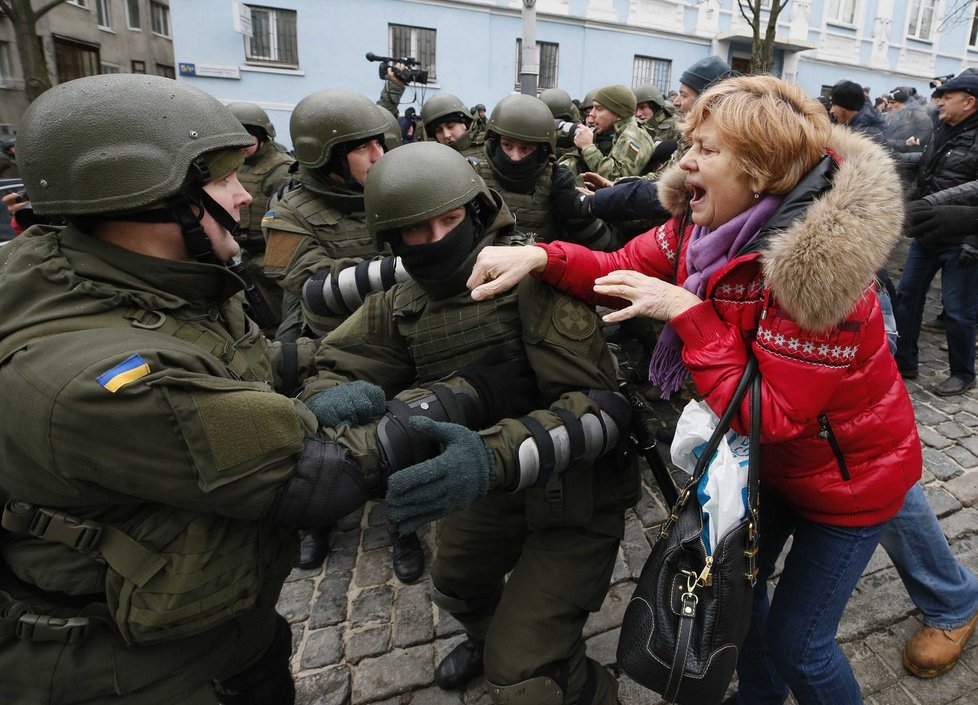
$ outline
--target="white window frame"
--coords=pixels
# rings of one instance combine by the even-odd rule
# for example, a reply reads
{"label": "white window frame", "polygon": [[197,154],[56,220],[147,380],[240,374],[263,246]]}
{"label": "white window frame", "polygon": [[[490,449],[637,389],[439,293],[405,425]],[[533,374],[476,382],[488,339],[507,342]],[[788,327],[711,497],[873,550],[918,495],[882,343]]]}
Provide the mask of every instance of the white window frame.
{"label": "white window frame", "polygon": [[100,70],[102,74],[114,74],[121,73],[122,69],[120,65],[114,63],[102,61],[100,66]]}
{"label": "white window frame", "polygon": [[856,25],[857,14],[859,11],[859,0],[827,0],[825,5],[826,21],[830,23],[852,26]]}
{"label": "white window frame", "polygon": [[96,19],[97,25],[100,29],[111,30],[111,4],[110,0],[95,0]]}
{"label": "white window frame", "polygon": [[0,87],[6,87],[12,85],[13,80],[11,54],[11,43],[6,41],[0,41]]}
{"label": "white window frame", "polygon": [[[911,0],[907,7],[907,13],[906,36],[922,41],[933,41],[938,9],[938,0]],[[927,34],[922,35],[922,28],[926,20]]]}
{"label": "white window frame", "polygon": [[[558,87],[559,61],[559,42],[550,42],[536,41],[538,53],[539,71],[537,82],[537,88],[538,92],[552,88]],[[515,88],[520,89],[520,76],[522,69],[522,38],[517,37],[516,46],[516,75]],[[544,48],[553,50],[549,57],[545,57]],[[552,58],[552,66],[545,66],[546,61]]]}
{"label": "white window frame", "polygon": [[[169,7],[155,0],[150,0],[150,21],[151,31],[156,35],[167,38],[171,38],[172,33],[170,19]],[[157,29],[158,24],[164,31]]]}
{"label": "white window frame", "polygon": [[[388,52],[391,57],[398,58],[406,56],[416,58],[420,63],[420,69],[428,72],[428,82],[433,83],[437,81],[437,30],[432,28],[392,23],[388,23]],[[395,47],[395,36],[398,29],[408,29],[408,47],[402,48]],[[432,47],[431,51],[424,51],[423,44]],[[425,42],[421,41],[425,37],[429,37],[431,41]]]}
{"label": "white window frame", "polygon": [[669,59],[644,55],[634,55],[633,62],[632,88],[647,84],[651,84],[657,86],[665,96],[671,88],[672,61]]}
{"label": "white window frame", "polygon": [[[125,4],[126,8],[127,26],[130,31],[142,31],[141,24],[141,10],[139,0],[126,0]],[[135,23],[133,21],[132,9],[135,8],[136,12]]]}
{"label": "white window frame", "polygon": [[[252,30],[257,33],[259,24],[255,20],[255,13],[267,13],[268,18],[267,22],[268,32],[266,37],[268,50],[265,54],[259,53],[255,46],[254,37],[244,37],[246,63],[257,65],[282,67],[299,69],[298,24],[298,11],[285,8],[279,8],[255,5],[247,5],[252,15]],[[279,36],[279,24],[286,18],[294,18],[294,47],[284,47],[280,45]],[[294,61],[287,56],[289,49],[294,50]]]}
{"label": "white window frame", "polygon": [[66,0],[66,4],[73,5],[85,9],[89,9],[88,0]]}

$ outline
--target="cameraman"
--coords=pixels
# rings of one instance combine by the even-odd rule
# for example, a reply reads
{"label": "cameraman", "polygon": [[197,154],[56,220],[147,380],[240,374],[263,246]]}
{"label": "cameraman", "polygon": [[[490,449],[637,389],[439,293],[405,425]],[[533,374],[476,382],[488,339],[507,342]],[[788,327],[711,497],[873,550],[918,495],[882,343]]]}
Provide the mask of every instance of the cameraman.
{"label": "cameraman", "polygon": [[399,104],[405,90],[406,85],[405,81],[400,78],[397,72],[407,69],[403,64],[399,63],[391,65],[385,63],[386,69],[386,74],[384,87],[381,92],[380,97],[376,102],[380,106],[390,112],[395,118],[399,118]]}

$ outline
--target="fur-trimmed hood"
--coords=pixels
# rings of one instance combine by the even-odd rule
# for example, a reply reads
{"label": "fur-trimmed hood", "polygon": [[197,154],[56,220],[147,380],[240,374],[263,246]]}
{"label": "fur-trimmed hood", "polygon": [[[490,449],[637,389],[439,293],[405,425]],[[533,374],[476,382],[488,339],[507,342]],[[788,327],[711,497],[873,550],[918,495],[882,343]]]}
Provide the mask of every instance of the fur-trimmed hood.
{"label": "fur-trimmed hood", "polygon": [[[885,147],[843,126],[834,126],[827,146],[843,160],[831,175],[831,188],[816,198],[802,216],[783,229],[775,229],[762,249],[765,282],[784,309],[805,329],[816,331],[830,328],[846,316],[861,297],[877,271],[884,266],[891,250],[901,236],[904,214],[902,189],[894,164]],[[659,179],[658,192],[660,202],[675,215],[682,215],[688,206],[685,188],[686,172],[674,164]],[[786,196],[786,202],[796,194],[792,192]]]}

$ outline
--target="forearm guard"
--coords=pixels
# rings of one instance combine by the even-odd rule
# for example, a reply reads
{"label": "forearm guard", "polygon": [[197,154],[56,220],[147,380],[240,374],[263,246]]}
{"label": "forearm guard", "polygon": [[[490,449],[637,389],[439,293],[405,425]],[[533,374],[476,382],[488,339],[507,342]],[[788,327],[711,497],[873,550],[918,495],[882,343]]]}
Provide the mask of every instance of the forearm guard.
{"label": "forearm guard", "polygon": [[518,419],[531,435],[517,448],[517,462],[519,474],[516,486],[507,488],[514,493],[532,486],[545,487],[553,475],[558,475],[579,464],[590,465],[598,458],[612,450],[627,432],[631,411],[627,400],[620,394],[606,390],[590,390],[587,396],[598,407],[599,413],[589,412],[577,416],[565,409],[556,408],[551,410],[562,421],[548,430],[542,423],[532,416],[526,416]]}
{"label": "forearm guard", "polygon": [[292,476],[279,490],[273,511],[273,515],[277,521],[285,525],[303,528],[311,528],[330,525],[358,508],[381,492],[385,483],[385,476],[377,469],[364,471],[337,443],[315,436],[307,439]]}
{"label": "forearm guard", "polygon": [[328,268],[317,272],[307,279],[302,290],[303,301],[312,312],[318,315],[348,315],[360,307],[367,295],[376,291],[385,291],[398,282],[405,281],[410,278],[398,257],[386,256],[380,259],[361,262],[354,266],[342,269],[335,277]]}
{"label": "forearm guard", "polygon": [[387,405],[388,411],[378,422],[377,439],[385,457],[384,469],[387,475],[437,455],[438,450],[412,432],[407,420],[412,416],[425,416],[434,420],[451,422],[471,428],[479,428],[483,422],[484,413],[477,394],[465,385],[449,386],[435,383],[429,390],[418,390],[422,394],[416,398],[406,400],[398,398],[390,400]]}

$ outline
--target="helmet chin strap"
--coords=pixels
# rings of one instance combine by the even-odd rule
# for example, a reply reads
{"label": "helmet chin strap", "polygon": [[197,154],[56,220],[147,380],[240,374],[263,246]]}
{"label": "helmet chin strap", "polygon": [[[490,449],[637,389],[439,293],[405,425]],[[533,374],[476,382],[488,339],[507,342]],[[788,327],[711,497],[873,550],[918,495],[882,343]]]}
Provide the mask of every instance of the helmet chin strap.
{"label": "helmet chin strap", "polygon": [[[213,247],[209,237],[205,233],[200,219],[202,215],[198,215],[190,201],[174,207],[173,211],[181,228],[185,244],[189,254],[199,262],[213,264],[224,265],[227,263],[219,261],[213,252]],[[239,225],[232,215],[212,198],[202,187],[199,192],[200,202],[204,209],[215,221],[218,225],[229,232],[233,237]]]}

